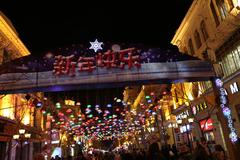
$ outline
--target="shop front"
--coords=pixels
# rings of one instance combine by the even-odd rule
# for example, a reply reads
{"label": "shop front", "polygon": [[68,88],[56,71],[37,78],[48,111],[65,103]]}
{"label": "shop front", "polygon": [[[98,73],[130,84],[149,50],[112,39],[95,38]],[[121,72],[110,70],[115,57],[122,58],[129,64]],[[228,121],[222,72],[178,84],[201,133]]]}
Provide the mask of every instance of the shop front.
{"label": "shop front", "polygon": [[207,142],[208,141],[210,142],[215,141],[214,133],[213,129],[214,130],[213,124],[213,120],[210,118],[205,119],[200,121],[201,130]]}
{"label": "shop front", "polygon": [[174,111],[174,113],[176,116],[176,120],[177,124],[173,131],[174,133],[175,138],[176,142],[176,145],[179,146],[183,144],[187,144],[190,148],[192,145],[193,137],[192,130],[193,126],[192,125],[193,120],[190,116],[190,114],[187,106],[183,106],[178,108]]}
{"label": "shop front", "polygon": [[191,107],[191,113],[194,118],[193,127],[193,131],[192,131],[194,139],[199,140],[203,137],[204,137],[209,144],[219,144],[223,146],[224,147],[226,147],[224,141],[222,127],[218,119],[217,114],[218,110],[215,106],[215,100],[213,95],[211,94],[207,94],[209,95],[204,95],[198,99],[192,102]]}

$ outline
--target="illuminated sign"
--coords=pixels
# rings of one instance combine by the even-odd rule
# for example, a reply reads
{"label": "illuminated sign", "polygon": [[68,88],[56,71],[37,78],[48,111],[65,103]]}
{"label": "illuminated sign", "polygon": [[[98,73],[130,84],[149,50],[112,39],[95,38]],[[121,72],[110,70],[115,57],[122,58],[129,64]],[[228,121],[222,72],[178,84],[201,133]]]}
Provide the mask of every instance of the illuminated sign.
{"label": "illuminated sign", "polygon": [[184,111],[177,115],[176,118],[177,120],[181,119],[185,119],[185,118],[189,117],[189,113],[187,109],[186,111]]}
{"label": "illuminated sign", "polygon": [[204,131],[208,131],[213,130],[213,121],[210,117],[209,119],[207,119],[200,121],[201,129]]}
{"label": "illuminated sign", "polygon": [[232,84],[230,84],[230,89],[232,94],[233,94],[239,91],[238,88],[237,83],[235,82]]}
{"label": "illuminated sign", "polygon": [[220,106],[222,109],[223,114],[227,119],[228,126],[230,130],[229,138],[230,138],[232,142],[236,142],[238,140],[238,136],[237,135],[236,130],[233,125],[233,121],[231,115],[231,110],[228,105],[227,96],[225,92],[225,89],[223,87],[223,81],[222,83],[221,79],[217,78],[216,80],[215,78],[215,84],[216,86],[219,91],[220,97],[219,96],[220,102]]}
{"label": "illuminated sign", "polygon": [[188,131],[190,131],[190,125],[188,124],[186,125],[180,126],[180,133],[184,133]]}
{"label": "illuminated sign", "polygon": [[108,69],[113,68],[115,68],[124,69],[127,65],[129,70],[130,69],[134,67],[140,68],[141,67],[139,55],[134,55],[135,51],[136,51],[135,48],[129,48],[122,50],[118,51],[114,51],[108,50],[107,52],[103,53],[99,53],[98,52],[96,56],[86,57],[82,56],[78,57],[74,57],[74,55],[66,56],[59,55],[55,57],[54,67],[53,74],[57,76],[64,75],[75,76],[76,71],[81,72],[92,72],[98,68],[99,67]]}
{"label": "illuminated sign", "polygon": [[204,102],[197,105],[193,106],[192,107],[192,113],[195,115],[200,112],[209,107],[207,106],[206,102]]}

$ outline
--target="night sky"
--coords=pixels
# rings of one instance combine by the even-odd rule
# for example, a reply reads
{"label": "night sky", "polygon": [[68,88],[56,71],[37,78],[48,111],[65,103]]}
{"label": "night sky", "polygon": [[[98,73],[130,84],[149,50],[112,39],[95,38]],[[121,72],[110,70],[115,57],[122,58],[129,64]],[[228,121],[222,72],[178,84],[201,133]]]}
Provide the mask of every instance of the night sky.
{"label": "night sky", "polygon": [[140,1],[134,2],[115,1],[102,3],[102,1],[89,1],[83,3],[82,1],[75,2],[65,1],[47,2],[40,1],[41,3],[34,2],[11,2],[3,0],[0,3],[0,9],[12,22],[18,32],[21,39],[33,55],[36,55],[49,50],[73,44],[86,43],[94,41],[96,37],[99,41],[103,41],[132,43],[141,43],[162,48],[166,48],[170,47],[170,42],[192,2],[192,0],[180,0],[148,1],[144,3]]}
{"label": "night sky", "polygon": [[[82,1],[58,1],[36,2],[15,2],[7,0],[0,0],[0,10],[9,18],[19,34],[20,38],[30,51],[33,56],[40,55],[49,51],[74,44],[88,44],[96,39],[103,42],[122,43],[139,43],[161,48],[172,48],[170,42],[173,37],[175,32],[179,26],[192,2],[192,0],[169,0],[153,1],[149,0],[144,3],[139,0],[135,2],[128,0],[127,3],[122,0],[116,1],[108,1],[103,4],[101,0],[95,1],[89,1],[83,3]],[[58,98],[69,98],[73,100],[80,100],[83,105],[90,104],[94,105],[98,103],[105,104],[114,99],[114,97],[122,98],[122,92],[124,88],[115,88],[104,90],[86,90],[46,94],[48,96]],[[105,95],[108,95],[107,100]]]}

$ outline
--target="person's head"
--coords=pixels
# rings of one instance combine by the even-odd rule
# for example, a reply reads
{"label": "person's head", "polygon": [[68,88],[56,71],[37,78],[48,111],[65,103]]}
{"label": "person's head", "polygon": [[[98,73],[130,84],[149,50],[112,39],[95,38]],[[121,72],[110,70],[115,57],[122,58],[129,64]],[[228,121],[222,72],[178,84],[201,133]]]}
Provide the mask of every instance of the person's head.
{"label": "person's head", "polygon": [[200,143],[203,145],[206,145],[207,143],[205,137],[201,137]]}
{"label": "person's head", "polygon": [[157,143],[154,143],[149,146],[149,151],[150,153],[154,153],[159,152],[159,147]]}
{"label": "person's head", "polygon": [[224,153],[224,150],[222,146],[218,144],[219,145],[215,145],[215,147],[214,145],[215,151],[219,151],[219,152],[223,151]]}
{"label": "person's head", "polygon": [[34,160],[45,160],[44,156],[40,153],[39,153],[34,156]]}

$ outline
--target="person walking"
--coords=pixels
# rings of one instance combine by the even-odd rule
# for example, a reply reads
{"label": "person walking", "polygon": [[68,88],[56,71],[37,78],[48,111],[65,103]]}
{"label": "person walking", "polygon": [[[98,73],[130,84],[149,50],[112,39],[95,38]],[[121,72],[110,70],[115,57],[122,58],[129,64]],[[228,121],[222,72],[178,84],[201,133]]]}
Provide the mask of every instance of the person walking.
{"label": "person walking", "polygon": [[159,147],[157,143],[154,143],[150,145],[149,148],[147,159],[148,160],[167,160],[164,156],[162,152],[159,150]]}
{"label": "person walking", "polygon": [[215,145],[215,151],[213,153],[213,159],[216,160],[227,160],[227,157],[225,152],[222,146],[218,144],[219,145]]}

